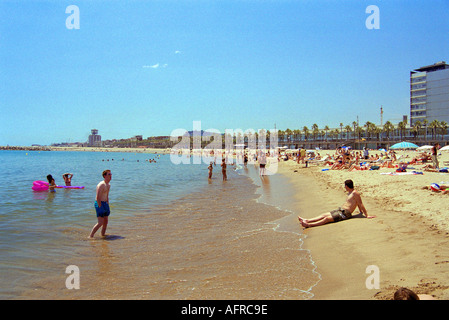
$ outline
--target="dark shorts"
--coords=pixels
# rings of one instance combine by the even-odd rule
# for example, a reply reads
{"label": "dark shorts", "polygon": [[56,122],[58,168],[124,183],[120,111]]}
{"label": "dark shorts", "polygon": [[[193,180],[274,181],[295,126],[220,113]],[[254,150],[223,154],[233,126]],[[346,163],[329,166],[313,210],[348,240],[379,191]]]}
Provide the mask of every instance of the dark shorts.
{"label": "dark shorts", "polygon": [[97,218],[98,217],[107,217],[110,215],[110,211],[109,204],[106,202],[102,201],[101,203],[101,207],[99,207],[97,202],[96,200],[94,204],[96,211]]}
{"label": "dark shorts", "polygon": [[343,209],[339,208],[330,212],[334,222],[336,222],[349,219],[352,218],[352,214]]}

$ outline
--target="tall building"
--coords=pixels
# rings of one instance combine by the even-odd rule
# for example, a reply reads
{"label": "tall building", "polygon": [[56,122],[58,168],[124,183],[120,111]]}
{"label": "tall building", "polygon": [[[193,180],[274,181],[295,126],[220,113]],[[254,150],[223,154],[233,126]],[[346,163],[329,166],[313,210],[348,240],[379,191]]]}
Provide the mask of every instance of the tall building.
{"label": "tall building", "polygon": [[410,72],[410,125],[413,126],[417,120],[423,123],[423,120],[427,120],[429,125],[434,120],[449,122],[449,66],[444,60],[431,65],[420,68]]}
{"label": "tall building", "polygon": [[100,147],[102,143],[101,140],[101,135],[98,135],[98,130],[96,129],[92,129],[91,131],[91,135],[89,135],[88,142],[88,146],[93,147]]}

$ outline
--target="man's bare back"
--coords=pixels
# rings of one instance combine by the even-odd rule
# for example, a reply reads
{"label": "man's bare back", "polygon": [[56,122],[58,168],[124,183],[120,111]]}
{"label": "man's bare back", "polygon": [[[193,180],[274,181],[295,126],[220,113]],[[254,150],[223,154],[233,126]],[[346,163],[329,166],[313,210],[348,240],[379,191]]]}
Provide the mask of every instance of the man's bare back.
{"label": "man's bare back", "polygon": [[349,193],[345,203],[340,208],[344,209],[350,213],[353,213],[356,208],[359,207],[360,211],[364,214],[366,215],[366,210],[362,202],[360,194],[355,190],[353,190],[353,191]]}

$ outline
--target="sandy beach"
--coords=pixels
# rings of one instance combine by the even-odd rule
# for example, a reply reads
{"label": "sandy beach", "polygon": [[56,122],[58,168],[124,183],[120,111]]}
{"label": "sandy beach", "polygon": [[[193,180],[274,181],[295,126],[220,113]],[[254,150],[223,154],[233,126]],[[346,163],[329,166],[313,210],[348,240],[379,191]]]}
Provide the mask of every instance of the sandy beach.
{"label": "sandy beach", "polygon": [[[449,181],[449,173],[426,172],[422,169],[423,165],[415,165],[408,172],[415,170],[423,175],[390,175],[380,174],[396,171],[391,168],[362,171],[335,170],[323,171],[324,166],[306,166],[290,160],[281,162],[278,172],[288,177],[296,191],[298,204],[303,217],[311,218],[337,208],[343,204],[346,196],[343,186],[345,179],[353,179],[356,190],[360,192],[369,215],[376,215],[375,219],[365,219],[356,209],[353,219],[302,230],[307,237],[303,247],[310,250],[322,279],[314,289],[314,299],[391,299],[397,288],[406,287],[418,293],[431,295],[437,299],[449,299],[449,279],[447,275],[449,268],[449,249],[447,245],[449,237],[449,213],[447,209],[447,195],[422,189],[423,186]],[[375,266],[379,272],[379,289],[367,287],[366,281],[373,273],[367,266]],[[443,152],[439,159],[442,168],[445,160],[449,160],[448,154]],[[406,152],[411,158],[416,152]]]}

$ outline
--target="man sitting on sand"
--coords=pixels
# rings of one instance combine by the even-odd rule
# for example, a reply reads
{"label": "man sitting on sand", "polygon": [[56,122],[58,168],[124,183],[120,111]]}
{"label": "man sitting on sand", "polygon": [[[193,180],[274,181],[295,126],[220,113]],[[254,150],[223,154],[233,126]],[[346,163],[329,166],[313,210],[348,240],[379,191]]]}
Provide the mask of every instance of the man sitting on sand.
{"label": "man sitting on sand", "polygon": [[299,216],[298,217],[299,221],[303,227],[307,228],[310,227],[318,226],[333,222],[336,222],[352,218],[352,212],[358,207],[361,212],[368,218],[375,218],[375,216],[368,216],[367,211],[365,207],[362,202],[359,192],[354,189],[353,182],[352,180],[346,180],[344,184],[345,189],[348,193],[348,197],[342,207],[332,211],[329,213],[325,213],[321,215],[311,219],[305,219]]}

